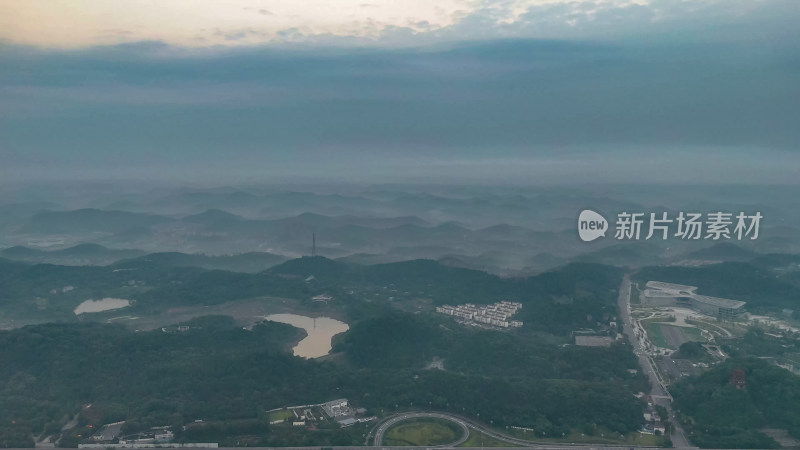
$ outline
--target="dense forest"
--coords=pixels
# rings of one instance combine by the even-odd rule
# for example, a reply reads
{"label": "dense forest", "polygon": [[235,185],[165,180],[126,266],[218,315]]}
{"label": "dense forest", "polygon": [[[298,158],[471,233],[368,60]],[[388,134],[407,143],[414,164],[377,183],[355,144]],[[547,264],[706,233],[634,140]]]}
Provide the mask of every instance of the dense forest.
{"label": "dense forest", "polygon": [[[777,442],[758,430],[767,426],[787,430],[791,436],[800,437],[800,379],[788,371],[757,358],[731,358],[698,377],[683,380],[671,388],[681,419],[695,444],[705,448],[779,448]],[[731,382],[732,373],[741,368],[745,377],[745,386],[739,390]]]}
{"label": "dense forest", "polygon": [[[550,434],[580,427],[598,427],[620,432],[634,431],[641,423],[641,404],[630,392],[644,387],[645,380],[626,371],[636,364],[628,348],[622,345],[601,349],[548,346],[514,339],[507,333],[453,328],[446,332],[434,319],[394,312],[388,316],[359,322],[339,343],[346,358],[336,363],[296,358],[286,352],[287,343],[298,340],[302,332],[290,326],[268,322],[245,331],[226,316],[205,317],[189,322],[189,331],[172,333],[158,331],[134,333],[120,326],[93,324],[44,324],[0,332],[0,404],[0,446],[31,446],[33,435],[57,433],[68,418],[79,412],[79,425],[65,435],[60,445],[75,445],[93,426],[124,419],[129,421],[128,430],[159,425],[180,425],[202,419],[220,430],[259,429],[260,443],[308,443],[308,437],[294,437],[270,432],[261,421],[265,410],[295,404],[316,403],[343,396],[377,413],[420,407],[463,413],[499,425],[533,426]],[[423,370],[427,358],[434,354],[444,358],[447,370]],[[328,433],[315,442],[325,443],[334,435],[340,443],[354,436]],[[419,349],[412,335],[425,336],[428,349]],[[178,434],[181,439],[198,439],[198,429]]]}
{"label": "dense forest", "polygon": [[136,314],[156,314],[172,307],[213,305],[239,299],[270,297],[298,299],[312,307],[311,296],[326,293],[337,298],[336,306],[354,321],[373,316],[372,311],[388,305],[389,296],[397,303],[427,298],[432,304],[491,303],[500,300],[516,300],[528,306],[520,312],[519,319],[527,323],[527,327],[564,335],[578,327],[593,326],[596,321],[607,321],[616,314],[616,297],[621,271],[614,267],[585,263],[574,263],[557,270],[526,278],[502,278],[479,271],[444,266],[434,261],[422,260],[367,266],[339,262],[321,257],[305,257],[289,261],[259,273],[251,274],[162,264],[160,259],[135,258],[104,267],[90,266],[75,267],[40,264],[36,265],[0,260],[0,317],[18,318],[37,322],[78,320],[71,311],[84,300],[112,297],[134,300],[134,304],[126,310]]}
{"label": "dense forest", "polygon": [[[532,277],[507,279],[472,270],[449,267],[427,260],[364,266],[308,256],[253,274],[181,266],[145,258],[126,260],[107,267],[73,267],[0,261],[0,313],[59,321],[0,332],[0,446],[32,446],[34,437],[56,434],[74,416],[78,425],[64,433],[58,445],[75,446],[100,424],[126,419],[126,433],[160,425],[172,425],[179,441],[211,441],[229,445],[341,445],[363,443],[360,429],[340,430],[333,426],[311,434],[267,426],[265,410],[344,397],[378,415],[418,408],[451,411],[497,425],[529,426],[551,435],[578,430],[589,433],[599,429],[625,433],[639,429],[643,404],[631,394],[648,390],[646,378],[628,370],[639,368],[629,346],[624,341],[603,349],[570,345],[569,331],[614,321],[620,269],[596,264],[576,263]],[[778,356],[793,350],[754,331],[724,347],[735,358],[695,379],[684,380],[675,387],[676,404],[694,442],[702,446],[770,447],[776,444],[758,429],[768,424],[798,434],[799,426],[787,398],[796,401],[794,392],[772,392],[781,383],[791,390],[795,379],[782,380],[788,374],[765,363],[742,358],[755,353]],[[86,298],[117,296],[136,301],[127,311],[138,314],[157,314],[175,306],[217,305],[231,300],[264,297],[292,298],[312,309],[311,295],[330,293],[337,298],[331,306],[350,322],[350,330],[334,340],[335,359],[308,360],[290,355],[289,349],[304,333],[288,325],[266,322],[247,330],[228,316],[201,317],[188,322],[188,332],[140,331],[75,318],[71,308]],[[700,269],[647,267],[638,276],[703,286],[702,293],[743,298],[725,291],[723,280],[732,273],[758,280],[767,293],[763,305],[782,305],[776,299],[791,295],[795,286],[772,273],[772,269],[739,264],[721,264]],[[516,317],[526,323],[521,329],[500,331],[466,327],[431,311],[435,304],[489,303],[512,299],[524,305]],[[747,370],[748,389],[740,392],[728,384],[732,363]],[[680,349],[689,358],[703,353],[688,345]],[[444,370],[426,368],[435,359],[443,360]],[[205,425],[182,428],[200,418]]]}
{"label": "dense forest", "polygon": [[[426,260],[369,266],[343,263],[319,257],[292,260],[256,274],[176,266],[158,259],[136,258],[105,267],[73,267],[0,261],[0,308],[3,314],[54,317],[59,321],[0,332],[0,400],[0,446],[31,446],[33,436],[54,434],[78,412],[79,426],[64,435],[60,445],[75,445],[91,431],[85,427],[125,419],[127,431],[158,425],[182,425],[202,418],[209,428],[191,427],[176,438],[195,441],[206,435],[231,445],[241,442],[228,434],[258,434],[258,439],[244,442],[265,445],[358,443],[357,433],[323,433],[311,437],[270,429],[263,424],[263,411],[292,404],[317,403],[344,396],[378,414],[418,407],[456,412],[501,425],[531,426],[550,435],[577,429],[628,432],[640,427],[642,404],[631,394],[648,389],[645,377],[628,371],[638,366],[630,348],[623,342],[604,349],[570,346],[569,332],[614,319],[620,269],[596,264],[574,264],[530,278],[505,279],[478,271],[448,267]],[[86,298],[119,297],[135,300],[126,314],[151,315],[178,306],[217,305],[231,300],[261,297],[293,298],[312,309],[311,296],[322,293],[335,295],[334,307],[351,323],[350,331],[336,338],[332,361],[299,359],[287,352],[303,333],[287,325],[265,323],[246,330],[227,316],[195,318],[186,332],[132,331],[118,325],[103,325],[72,315],[73,306]],[[524,303],[517,317],[526,323],[522,329],[501,331],[469,328],[431,312],[433,304],[488,303],[508,299]],[[435,357],[444,360],[445,370],[424,369]],[[422,298],[428,309],[403,312]]]}

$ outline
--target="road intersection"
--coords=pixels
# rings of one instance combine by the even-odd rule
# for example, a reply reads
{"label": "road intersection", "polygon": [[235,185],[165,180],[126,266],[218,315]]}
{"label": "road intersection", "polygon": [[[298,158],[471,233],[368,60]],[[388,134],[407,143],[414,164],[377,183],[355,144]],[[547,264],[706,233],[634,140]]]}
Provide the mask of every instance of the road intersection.
{"label": "road intersection", "polygon": [[678,422],[672,409],[672,397],[660,376],[653,361],[634,332],[634,326],[630,308],[631,284],[628,274],[626,274],[619,289],[618,308],[623,320],[623,331],[632,345],[643,372],[648,378],[652,387],[650,394],[655,404],[662,406],[668,411],[671,426],[670,438],[675,448],[690,448],[691,446],[681,426]]}
{"label": "road intersection", "polygon": [[[521,439],[506,435],[466,418],[453,414],[441,412],[406,412],[393,415],[383,419],[366,437],[364,445],[385,449],[392,448],[383,445],[385,434],[392,426],[404,421],[425,418],[433,418],[450,421],[458,425],[462,430],[462,434],[457,441],[435,448],[453,448],[468,441],[470,430],[474,430],[500,441],[524,447],[540,449],[569,449],[582,448],[616,450],[630,449],[630,446],[605,446],[601,444],[569,443],[555,444]],[[653,361],[636,335],[630,308],[631,284],[629,276],[625,275],[619,290],[618,305],[623,324],[623,330],[631,343],[643,372],[648,378],[652,387],[650,395],[654,403],[667,409],[671,425],[670,438],[675,448],[692,448],[681,426],[677,421],[671,405],[672,399],[668,389],[661,378]]]}
{"label": "road intersection", "polygon": [[[474,430],[494,439],[504,442],[524,447],[540,449],[554,449],[552,450],[583,448],[588,449],[621,450],[629,450],[630,446],[605,446],[601,444],[571,443],[561,443],[557,444],[526,440],[521,439],[506,435],[469,419],[453,414],[441,412],[407,412],[390,416],[378,424],[367,436],[365,446],[371,443],[378,448],[391,448],[383,446],[384,435],[391,427],[403,421],[424,418],[434,418],[450,421],[457,424],[463,431],[463,435],[455,442],[439,446],[430,446],[422,448],[453,448],[466,442],[469,437],[469,430]],[[412,447],[404,447],[408,450]]]}

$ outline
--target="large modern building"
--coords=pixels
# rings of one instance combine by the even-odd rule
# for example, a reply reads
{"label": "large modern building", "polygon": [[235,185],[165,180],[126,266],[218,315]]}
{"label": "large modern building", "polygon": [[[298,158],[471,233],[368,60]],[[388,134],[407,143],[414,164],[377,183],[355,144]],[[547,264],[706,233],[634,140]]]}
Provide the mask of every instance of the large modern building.
{"label": "large modern building", "polygon": [[731,318],[743,312],[743,308],[746,302],[735,300],[707,296],[696,294],[698,287],[654,281],[649,281],[640,296],[641,303],[646,306],[666,307],[671,306],[684,306],[705,314],[722,318]]}

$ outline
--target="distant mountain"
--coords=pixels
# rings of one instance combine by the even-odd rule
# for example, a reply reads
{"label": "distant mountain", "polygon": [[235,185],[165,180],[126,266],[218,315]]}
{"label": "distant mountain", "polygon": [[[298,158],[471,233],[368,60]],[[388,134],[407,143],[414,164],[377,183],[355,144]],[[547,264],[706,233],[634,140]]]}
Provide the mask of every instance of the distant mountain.
{"label": "distant mountain", "polygon": [[324,257],[318,256],[312,257],[307,256],[287,261],[268,270],[270,274],[291,275],[305,278],[312,275],[316,278],[329,280],[338,278],[351,271],[352,266],[344,262],[335,261]]}
{"label": "distant mountain", "polygon": [[309,228],[326,227],[334,226],[339,224],[335,218],[324,215],[306,212],[296,216],[282,219],[273,220],[269,222],[276,225],[291,226],[296,226]]}
{"label": "distant mountain", "polygon": [[29,264],[17,261],[13,261],[8,259],[0,258],[0,284],[7,279],[12,279],[22,272],[26,270],[30,267]]}
{"label": "distant mountain", "polygon": [[374,217],[338,216],[336,218],[337,222],[347,224],[358,225],[373,228],[390,228],[405,225],[414,225],[424,227],[428,227],[432,225],[430,223],[416,216],[388,217]]}
{"label": "distant mountain", "polygon": [[[408,292],[417,296],[433,298],[438,303],[474,301],[480,299],[479,303],[490,303],[501,297],[514,294],[514,286],[493,275],[480,271],[456,267],[449,267],[432,260],[414,260],[368,266],[363,269],[364,276],[367,281],[376,285],[393,285],[404,292]],[[450,295],[444,295],[444,286]]]}
{"label": "distant mountain", "polygon": [[0,256],[9,259],[34,263],[43,263],[65,265],[107,265],[123,259],[131,258],[143,255],[144,251],[128,249],[110,249],[98,244],[85,243],[64,249],[46,251],[20,246],[11,247],[0,251]]}
{"label": "distant mountain", "polygon": [[112,250],[98,244],[84,243],[75,246],[60,250],[49,252],[51,254],[67,256],[89,256],[104,255],[112,252],[135,253],[138,251],[132,250]]}
{"label": "distant mountain", "polygon": [[761,253],[800,253],[800,229],[791,229],[794,230],[794,234],[788,235],[774,235],[766,231],[763,235],[756,240],[752,242],[753,248]]}
{"label": "distant mountain", "polygon": [[386,210],[386,206],[383,202],[355,195],[329,194],[321,194],[310,192],[283,191],[268,194],[262,197],[261,215],[274,217],[277,210],[283,213],[293,212],[313,211],[317,213],[333,215],[356,214],[362,214],[368,211],[373,214]]}
{"label": "distant mountain", "polygon": [[153,203],[153,206],[160,207],[170,207],[177,206],[184,207],[189,206],[195,210],[222,209],[254,209],[263,206],[264,200],[261,196],[248,192],[239,190],[235,190],[228,192],[187,192],[159,199]]}
{"label": "distant mountain", "polygon": [[[307,212],[285,218],[265,220],[248,219],[220,210],[209,210],[200,214],[184,217],[181,222],[199,225],[206,231],[220,233],[215,236],[197,235],[190,237],[197,246],[207,244],[213,239],[251,240],[257,245],[265,244],[269,248],[276,248],[278,252],[293,253],[307,253],[311,246],[312,234],[317,235],[317,247],[321,254],[331,257],[344,256],[353,253],[380,253],[399,244],[416,244],[421,246],[438,245],[446,246],[450,242],[465,242],[473,236],[473,231],[455,222],[448,222],[435,226],[428,226],[425,221],[416,216],[380,217],[330,216]],[[415,257],[426,257],[426,254],[419,254]]]}
{"label": "distant mountain", "polygon": [[133,260],[168,267],[197,267],[212,270],[225,270],[234,272],[257,273],[268,269],[278,264],[285,262],[288,258],[284,256],[265,252],[253,252],[231,255],[212,256],[200,254],[191,254],[176,252],[164,252],[145,255]]}
{"label": "distant mountain", "polygon": [[483,271],[503,276],[516,276],[520,274],[519,268],[524,267],[527,259],[525,256],[498,250],[492,250],[483,252],[478,255],[448,254],[436,259],[439,263],[447,266],[464,268]]}
{"label": "distant mountain", "polygon": [[450,267],[462,268],[474,270],[481,270],[484,268],[479,264],[472,258],[461,255],[448,255],[435,260],[440,264]]}
{"label": "distant mountain", "polygon": [[336,261],[346,263],[350,263],[362,265],[367,265],[382,264],[403,261],[409,259],[398,256],[386,254],[355,253],[344,257],[337,258]]}
{"label": "distant mountain", "polygon": [[42,211],[51,210],[56,210],[60,208],[59,204],[48,202],[43,202],[38,201],[34,202],[28,202],[8,204],[0,204],[0,233],[6,234],[12,232],[22,226],[34,214]]}
{"label": "distant mountain", "polygon": [[641,242],[613,244],[603,248],[582,254],[574,258],[573,261],[588,262],[619,266],[627,266],[638,267],[649,264],[654,264],[658,262],[663,252],[659,246],[653,244]]}
{"label": "distant mountain", "polygon": [[[208,270],[196,267],[169,267],[168,264],[196,264],[191,255],[158,254],[126,260],[107,267],[91,266],[71,267],[46,264],[28,265],[0,259],[0,312],[6,317],[36,320],[76,320],[72,309],[87,298],[124,298],[136,301],[129,311],[138,314],[157,315],[176,307],[217,305],[235,300],[271,297],[297,300],[300,304],[311,308],[313,296],[327,293],[338,299],[331,307],[354,317],[380,313],[397,307],[417,311],[421,304],[433,305],[470,303],[487,304],[502,300],[516,300],[526,305],[519,317],[527,326],[561,334],[586,323],[587,314],[600,318],[608,315],[616,301],[614,290],[621,276],[620,269],[593,264],[569,264],[555,271],[543,273],[534,277],[516,278],[501,277],[480,271],[446,266],[432,260],[417,260],[366,266],[350,264],[321,257],[305,257],[288,261],[258,273],[239,273],[226,270]],[[552,301],[565,296],[571,299],[569,305]]]}
{"label": "distant mountain", "polygon": [[543,252],[535,255],[526,260],[526,266],[534,269],[551,268],[563,265],[567,263],[567,260],[565,258],[556,256],[551,253]]}
{"label": "distant mountain", "polygon": [[28,233],[49,234],[69,234],[95,232],[116,233],[135,227],[148,227],[173,220],[166,217],[154,215],[121,211],[110,211],[88,208],[78,210],[59,212],[41,212],[30,218],[20,231]]}
{"label": "distant mountain", "polygon": [[140,203],[132,200],[119,200],[106,205],[101,209],[112,210],[122,210],[127,211],[138,212],[142,210],[144,206]]}
{"label": "distant mountain", "polygon": [[313,228],[326,228],[348,226],[355,226],[374,229],[384,229],[402,226],[409,226],[430,227],[429,223],[418,217],[414,216],[392,217],[362,217],[350,215],[334,216],[330,216],[309,212],[305,212],[295,216],[281,219],[270,220],[269,222],[273,224],[290,224]]}
{"label": "distant mountain", "polygon": [[153,230],[147,227],[139,226],[141,227],[134,227],[126,229],[109,237],[110,240],[121,243],[132,242],[139,240],[151,239],[154,235]]}
{"label": "distant mountain", "polygon": [[443,239],[449,240],[454,239],[464,239],[472,235],[475,232],[455,223],[450,222],[432,227],[426,227],[410,224],[406,224],[381,230],[380,234],[384,239],[398,241],[408,241],[417,240],[420,244],[427,242],[439,242]]}
{"label": "distant mountain", "polygon": [[723,242],[689,253],[684,256],[689,259],[700,260],[725,261],[746,261],[755,257],[757,253],[753,251],[745,249],[732,243]]}
{"label": "distant mountain", "polygon": [[0,251],[0,256],[10,259],[17,260],[24,260],[28,258],[36,257],[43,253],[41,250],[31,248],[23,246],[15,246],[4,249]]}
{"label": "distant mountain", "polygon": [[438,259],[453,254],[453,248],[441,245],[417,245],[419,246],[398,247],[394,247],[386,251],[386,253],[397,257],[403,260],[426,259]]}
{"label": "distant mountain", "polygon": [[56,210],[60,207],[58,203],[41,201],[33,201],[28,202],[5,204],[0,204],[0,213],[2,217],[11,216],[21,217],[24,216],[30,216],[36,213],[51,210]]}
{"label": "distant mountain", "polygon": [[210,229],[222,229],[226,227],[234,226],[244,220],[243,217],[218,209],[209,209],[202,213],[184,217],[181,221],[198,224],[206,227]]}
{"label": "distant mountain", "polygon": [[381,202],[358,196],[352,196],[337,194],[321,194],[310,192],[282,191],[260,194],[235,189],[231,190],[226,189],[222,191],[213,190],[207,191],[184,192],[156,200],[150,205],[160,211],[167,210],[196,211],[201,211],[209,209],[221,209],[251,216],[259,216],[267,218],[283,217],[297,214],[307,211],[329,215],[360,214],[370,211],[381,211],[386,208]]}
{"label": "distant mountain", "polygon": [[430,228],[440,233],[469,234],[473,233],[473,231],[463,224],[456,221],[449,221]]}
{"label": "distant mountain", "polygon": [[515,239],[529,237],[532,233],[532,231],[522,227],[505,224],[500,224],[475,231],[483,237],[494,239]]}
{"label": "distant mountain", "polygon": [[758,267],[773,269],[783,269],[783,270],[795,268],[800,271],[800,255],[796,254],[773,253],[769,254],[760,255],[751,260],[750,263]]}
{"label": "distant mountain", "polygon": [[430,207],[434,207],[438,205],[458,204],[462,204],[464,200],[425,193],[402,193],[392,200],[394,204],[411,206],[423,208]]}

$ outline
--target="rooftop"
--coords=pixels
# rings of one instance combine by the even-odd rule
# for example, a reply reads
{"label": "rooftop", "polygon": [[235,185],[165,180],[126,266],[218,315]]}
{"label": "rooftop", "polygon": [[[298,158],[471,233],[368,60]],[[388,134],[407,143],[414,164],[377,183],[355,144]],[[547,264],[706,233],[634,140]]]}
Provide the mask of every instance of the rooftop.
{"label": "rooftop", "polygon": [[647,289],[643,291],[644,296],[652,298],[687,297],[701,303],[718,307],[734,309],[738,309],[744,306],[747,302],[735,300],[701,295],[696,293],[697,287],[656,281],[648,281],[646,284]]}
{"label": "rooftop", "polygon": [[682,296],[680,293],[672,291],[667,290],[653,289],[646,289],[643,294],[648,297],[673,297]]}
{"label": "rooftop", "polygon": [[743,307],[747,302],[736,300],[721,298],[699,295],[694,295],[693,298],[703,303],[709,304],[714,306],[727,308],[736,309]]}
{"label": "rooftop", "polygon": [[671,291],[691,293],[699,288],[695,286],[683,285],[671,283],[656,281],[648,281],[645,286],[648,288],[656,289],[664,291]]}

